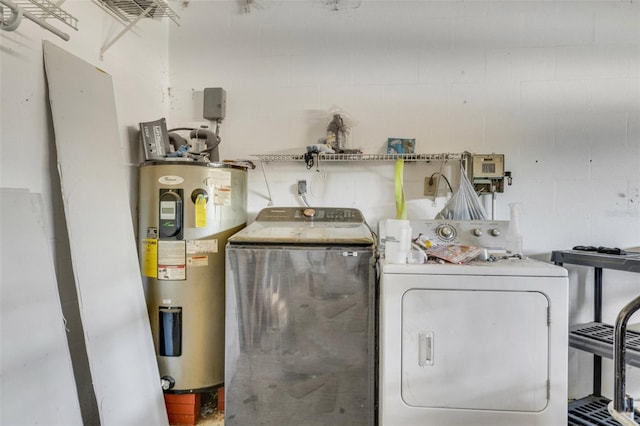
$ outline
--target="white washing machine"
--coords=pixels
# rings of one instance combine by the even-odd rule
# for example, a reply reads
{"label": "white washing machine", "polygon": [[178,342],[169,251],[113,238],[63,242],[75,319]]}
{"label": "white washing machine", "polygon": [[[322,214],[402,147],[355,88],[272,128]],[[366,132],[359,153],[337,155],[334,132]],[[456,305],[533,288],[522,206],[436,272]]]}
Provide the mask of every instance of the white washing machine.
{"label": "white washing machine", "polygon": [[568,281],[565,268],[532,259],[506,258],[497,249],[503,248],[508,221],[453,221],[425,220],[411,222],[413,237],[421,234],[441,243],[467,244],[490,249],[497,253],[494,261],[476,261],[463,265],[433,263],[417,264],[392,264],[381,261],[380,308],[379,420],[381,426],[434,426],[467,425],[505,426],[528,425],[553,426],[567,424]]}

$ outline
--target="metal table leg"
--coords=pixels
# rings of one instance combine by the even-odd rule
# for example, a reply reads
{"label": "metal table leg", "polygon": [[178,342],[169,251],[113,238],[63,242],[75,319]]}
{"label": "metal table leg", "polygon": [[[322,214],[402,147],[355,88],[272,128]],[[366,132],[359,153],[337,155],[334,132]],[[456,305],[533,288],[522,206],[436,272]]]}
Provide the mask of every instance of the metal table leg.
{"label": "metal table leg", "polygon": [[[596,267],[594,270],[594,321],[598,323],[602,323],[602,268]],[[601,396],[602,365],[602,357],[598,355],[594,355],[593,366],[593,395],[597,396]]]}

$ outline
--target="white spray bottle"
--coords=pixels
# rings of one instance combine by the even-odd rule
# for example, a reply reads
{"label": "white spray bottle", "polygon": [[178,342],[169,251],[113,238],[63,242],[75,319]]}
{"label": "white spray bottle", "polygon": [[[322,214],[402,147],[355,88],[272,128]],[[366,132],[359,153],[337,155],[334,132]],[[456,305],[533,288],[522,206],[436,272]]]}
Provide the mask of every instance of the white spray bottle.
{"label": "white spray bottle", "polygon": [[510,209],[510,220],[507,231],[506,238],[506,249],[509,254],[514,255],[518,254],[522,255],[523,251],[522,245],[523,241],[522,235],[520,231],[520,223],[521,203],[517,202],[518,203],[509,203],[508,205]]}

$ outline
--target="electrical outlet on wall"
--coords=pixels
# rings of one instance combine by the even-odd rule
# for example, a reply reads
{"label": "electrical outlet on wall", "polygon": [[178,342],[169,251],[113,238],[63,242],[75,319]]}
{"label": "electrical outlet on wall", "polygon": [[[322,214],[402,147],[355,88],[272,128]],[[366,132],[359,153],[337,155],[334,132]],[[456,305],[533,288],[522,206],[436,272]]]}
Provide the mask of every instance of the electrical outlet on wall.
{"label": "electrical outlet on wall", "polygon": [[299,180],[298,179],[297,184],[298,195],[306,194],[307,190],[307,184],[306,180]]}
{"label": "electrical outlet on wall", "polygon": [[424,196],[435,196],[436,192],[437,178],[436,178],[432,176],[430,177],[425,177],[424,180]]}

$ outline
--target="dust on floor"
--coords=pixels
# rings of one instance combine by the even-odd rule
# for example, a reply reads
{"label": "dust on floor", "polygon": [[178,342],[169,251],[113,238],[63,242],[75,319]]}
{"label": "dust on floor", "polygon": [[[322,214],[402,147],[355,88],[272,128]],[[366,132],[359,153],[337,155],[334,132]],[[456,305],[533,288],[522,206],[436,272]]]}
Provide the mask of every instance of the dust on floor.
{"label": "dust on floor", "polygon": [[202,394],[200,417],[195,426],[224,426],[224,413],[217,410],[217,392],[212,392]]}

